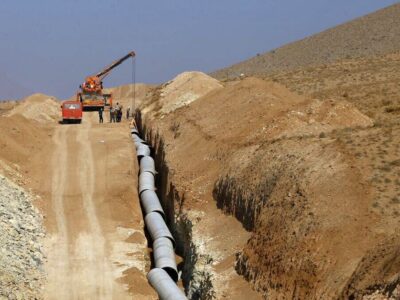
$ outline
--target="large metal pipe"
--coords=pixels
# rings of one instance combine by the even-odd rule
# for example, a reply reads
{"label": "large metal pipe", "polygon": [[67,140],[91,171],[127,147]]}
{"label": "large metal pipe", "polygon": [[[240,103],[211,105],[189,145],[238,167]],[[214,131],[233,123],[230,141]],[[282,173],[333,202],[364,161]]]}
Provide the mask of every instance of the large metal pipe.
{"label": "large metal pipe", "polygon": [[135,145],[142,144],[147,144],[147,142],[139,137],[139,136],[135,134],[131,134],[132,137],[134,141]]}
{"label": "large metal pipe", "polygon": [[155,190],[154,177],[156,173],[154,161],[150,156],[150,148],[145,141],[139,137],[138,130],[135,128],[131,130],[132,138],[135,144],[138,158],[140,162],[139,189],[140,200],[144,211],[146,227],[153,241],[153,256],[155,264],[155,268],[150,271],[147,276],[150,283],[156,290],[161,300],[188,300],[183,292],[177,287],[176,282],[179,276],[175,256],[175,241],[164,220],[165,215]]}
{"label": "large metal pipe", "polygon": [[131,133],[133,138],[133,135],[135,135],[139,136],[139,132],[137,128],[131,128]]}
{"label": "large metal pipe", "polygon": [[153,158],[150,156],[144,156],[140,161],[140,173],[147,172],[149,172],[153,174],[154,176],[156,173],[155,168],[155,164]]}
{"label": "large metal pipe", "polygon": [[148,273],[147,278],[150,283],[154,288],[157,292],[161,300],[187,300],[186,296],[183,293],[177,286],[175,283],[167,273],[167,272],[162,269],[158,268],[154,268]]}
{"label": "large metal pipe", "polygon": [[144,145],[148,146],[148,144],[144,141],[140,139],[134,139],[134,143],[136,148],[140,147],[140,146]]}
{"label": "large metal pipe", "polygon": [[162,216],[165,220],[165,214],[161,205],[158,197],[154,190],[145,190],[140,193],[140,198],[142,206],[144,210],[145,215],[146,215],[152,212],[157,212],[162,215]]}
{"label": "large metal pipe", "polygon": [[155,190],[154,177],[155,176],[151,173],[147,172],[144,172],[139,175],[139,196],[143,191],[148,190]]}
{"label": "large metal pipe", "polygon": [[175,241],[163,218],[162,217],[158,212],[151,212],[145,216],[145,223],[148,230],[153,241],[163,237],[169,238],[172,242],[175,249]]}
{"label": "large metal pipe", "polygon": [[174,247],[170,239],[162,237],[157,239],[153,243],[153,255],[156,268],[160,268],[165,270],[175,282],[178,280],[178,273],[176,261],[175,256]]}
{"label": "large metal pipe", "polygon": [[150,150],[149,146],[143,144],[139,144],[141,145],[137,146],[137,156],[140,158],[146,156],[150,156],[151,151]]}

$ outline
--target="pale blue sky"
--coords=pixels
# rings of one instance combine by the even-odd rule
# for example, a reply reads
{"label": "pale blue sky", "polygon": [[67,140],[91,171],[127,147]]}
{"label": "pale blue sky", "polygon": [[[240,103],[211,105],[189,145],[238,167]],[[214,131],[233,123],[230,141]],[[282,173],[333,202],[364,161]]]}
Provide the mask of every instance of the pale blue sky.
{"label": "pale blue sky", "polygon": [[[137,81],[149,83],[159,83],[170,79],[177,74],[186,70],[212,71],[331,27],[397,2],[388,0],[262,0],[208,0],[198,1],[192,0],[160,1],[110,0],[1,0],[0,8],[0,98],[21,97],[30,92],[41,92],[63,98],[71,96],[85,77],[98,71],[107,64],[133,50],[137,52]],[[131,82],[131,63],[125,63],[105,80],[105,87]]]}

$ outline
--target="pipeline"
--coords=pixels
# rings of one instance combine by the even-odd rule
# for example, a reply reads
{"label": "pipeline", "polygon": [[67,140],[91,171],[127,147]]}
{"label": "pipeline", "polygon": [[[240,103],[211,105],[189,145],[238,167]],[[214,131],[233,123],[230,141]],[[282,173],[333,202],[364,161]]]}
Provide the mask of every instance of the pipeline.
{"label": "pipeline", "polygon": [[154,159],[150,156],[151,150],[148,144],[139,135],[139,131],[135,128],[131,128],[131,135],[135,145],[140,167],[139,178],[139,195],[141,204],[143,211],[146,227],[151,237],[153,244],[153,257],[155,267],[148,273],[147,278],[150,283],[157,292],[161,300],[182,300],[187,299],[183,292],[179,289],[176,283],[179,277],[175,256],[175,241],[170,231],[165,222],[165,214],[155,190],[155,177],[156,173]]}

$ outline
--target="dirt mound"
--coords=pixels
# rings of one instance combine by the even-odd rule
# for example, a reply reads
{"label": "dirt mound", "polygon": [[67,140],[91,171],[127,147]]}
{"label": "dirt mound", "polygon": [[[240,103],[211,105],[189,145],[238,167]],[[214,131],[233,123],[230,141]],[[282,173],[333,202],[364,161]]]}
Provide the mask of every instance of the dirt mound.
{"label": "dirt mound", "polygon": [[174,111],[179,108],[189,104],[212,91],[217,90],[223,87],[221,83],[215,79],[201,72],[185,72],[180,74],[170,81],[161,86],[157,91],[156,101],[152,101],[148,107],[145,107],[147,103],[142,104],[142,110],[145,114],[148,110],[154,113],[167,114]]}
{"label": "dirt mound", "polygon": [[57,121],[60,117],[60,103],[53,97],[46,95],[37,93],[30,96],[24,99],[13,109],[7,114],[8,118],[16,115],[20,115],[28,119],[34,120],[40,122],[40,123],[53,122]]}
{"label": "dirt mound", "polygon": [[400,21],[398,17],[400,13],[400,4],[396,4],[368,15],[296,42],[287,45],[269,52],[257,56],[227,68],[215,72],[211,74],[220,80],[237,77],[242,73],[251,76],[263,76],[285,70],[285,71],[317,64],[324,64],[347,58],[361,57],[391,53],[400,49]]}
{"label": "dirt mound", "polygon": [[2,134],[0,136],[0,172],[11,178],[19,184],[23,184],[23,179],[21,175],[30,173],[30,163],[36,159],[37,161],[41,161],[46,158],[38,156],[41,152],[49,144],[48,137],[51,133],[52,129],[46,126],[47,124],[38,123],[34,120],[27,119],[19,114],[7,117],[0,117],[0,126]]}
{"label": "dirt mound", "polygon": [[[319,100],[297,95],[278,83],[256,78],[246,78],[226,85],[199,98],[194,102],[159,118],[150,109],[158,109],[152,104],[147,107],[151,111],[144,116],[146,131],[167,173],[162,173],[160,180],[166,186],[160,189],[160,193],[165,192],[164,205],[170,208],[176,203],[177,214],[175,227],[177,232],[188,232],[190,248],[188,256],[195,252],[196,258],[185,259],[185,270],[191,269],[195,275],[187,285],[189,291],[203,285],[202,295],[215,293],[216,298],[223,297],[238,299],[250,293],[247,286],[236,277],[233,268],[236,254],[243,250],[237,269],[262,292],[271,291],[272,298],[287,297],[297,288],[299,298],[308,298],[304,295],[327,296],[337,295],[342,292],[341,286],[352,274],[353,268],[346,264],[351,259],[359,260],[364,251],[356,246],[351,252],[346,249],[349,242],[359,236],[360,228],[372,220],[363,217],[367,212],[370,198],[361,193],[359,173],[350,166],[351,159],[328,136],[333,133],[360,127],[368,128],[373,122],[346,101]],[[325,251],[315,251],[313,238],[321,240],[328,226],[333,228],[321,244]],[[214,199],[225,212],[234,215],[243,225],[239,225],[216,209]],[[325,275],[333,273],[344,280],[334,286]],[[307,233],[308,227],[316,231],[316,236],[292,235],[299,230]],[[327,264],[325,258],[329,251],[333,261],[340,260],[340,267],[334,264]],[[350,216],[346,222],[337,216],[345,212]],[[240,292],[226,287],[235,287],[241,285],[244,289]],[[304,282],[305,288],[296,287],[297,280]],[[336,255],[333,241],[340,243]],[[285,260],[291,257],[299,258],[295,263]],[[305,190],[310,194],[298,194],[298,185],[301,193]],[[290,253],[282,259],[279,253]],[[359,223],[352,223],[355,217],[360,219]],[[320,285],[315,284],[319,278],[323,278]],[[314,254],[308,259],[311,248]],[[329,287],[329,293],[321,293]],[[242,226],[253,233],[245,231]]]}
{"label": "dirt mound", "polygon": [[18,102],[13,100],[8,100],[6,101],[0,101],[0,116],[5,114],[9,111],[16,107],[16,106]]}
{"label": "dirt mound", "polygon": [[186,113],[191,122],[197,124],[205,134],[227,142],[234,140],[238,143],[244,143],[274,139],[282,137],[314,135],[342,128],[358,126],[363,127],[373,125],[372,121],[360,112],[352,105],[344,101],[322,101],[303,97],[293,93],[283,86],[273,82],[255,78],[246,78],[206,96],[199,101],[193,104],[191,109]]}

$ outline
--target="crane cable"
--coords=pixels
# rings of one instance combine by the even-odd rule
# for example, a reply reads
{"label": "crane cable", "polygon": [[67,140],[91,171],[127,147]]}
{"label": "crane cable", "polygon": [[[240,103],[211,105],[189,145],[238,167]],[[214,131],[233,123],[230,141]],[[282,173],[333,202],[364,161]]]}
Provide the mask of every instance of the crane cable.
{"label": "crane cable", "polygon": [[132,110],[131,114],[134,115],[132,114],[136,113],[136,102],[135,104],[136,96],[136,62],[135,57],[132,57],[132,75],[132,90],[133,88],[131,95],[132,93]]}

